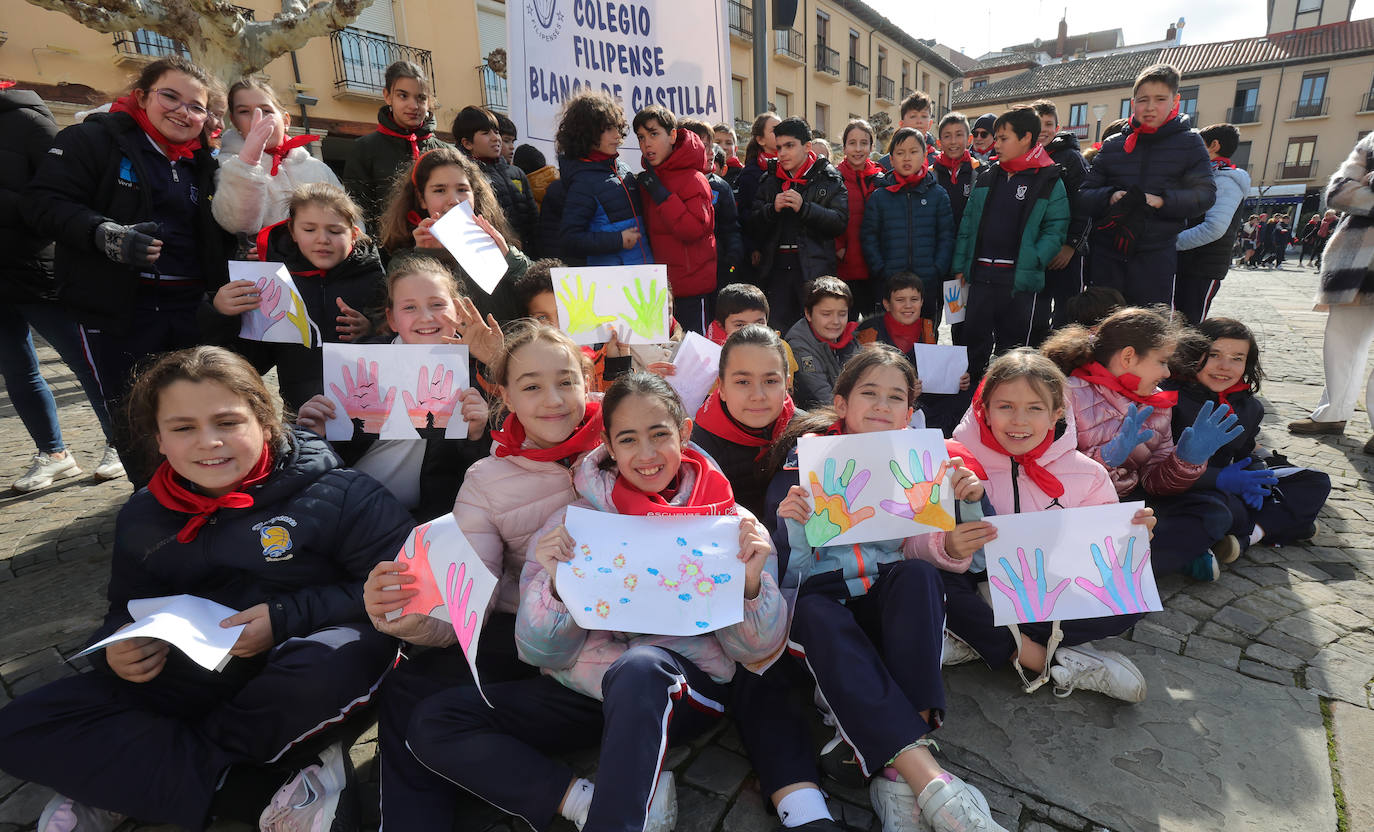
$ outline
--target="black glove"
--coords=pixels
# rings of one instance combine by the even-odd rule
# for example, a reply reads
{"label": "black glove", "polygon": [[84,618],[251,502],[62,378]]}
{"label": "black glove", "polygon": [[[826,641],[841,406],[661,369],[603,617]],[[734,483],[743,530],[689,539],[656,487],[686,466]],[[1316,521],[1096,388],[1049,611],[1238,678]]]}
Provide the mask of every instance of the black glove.
{"label": "black glove", "polygon": [[656,204],[661,204],[669,197],[670,193],[652,169],[647,168],[637,176],[637,182],[641,189],[648,193]]}
{"label": "black glove", "polygon": [[124,226],[112,221],[106,221],[97,226],[94,235],[95,247],[112,261],[133,266],[143,266],[152,262],[150,248],[157,241],[152,235],[158,233],[159,227],[156,222],[144,222],[129,226]]}

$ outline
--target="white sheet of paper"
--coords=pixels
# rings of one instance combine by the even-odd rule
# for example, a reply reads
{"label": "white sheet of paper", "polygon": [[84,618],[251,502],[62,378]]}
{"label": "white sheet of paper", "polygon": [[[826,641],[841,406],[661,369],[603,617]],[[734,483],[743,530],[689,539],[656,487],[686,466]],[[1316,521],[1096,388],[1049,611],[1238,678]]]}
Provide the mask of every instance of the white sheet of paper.
{"label": "white sheet of paper", "polygon": [[[949,484],[948,457],[942,433],[936,429],[916,430],[907,429],[832,436],[810,436],[799,439],[800,484],[812,494],[814,516],[806,525],[807,539],[811,546],[832,546],[903,538],[954,527],[954,498]],[[913,508],[911,500],[917,500],[919,508]]]}
{"label": "white sheet of paper", "polygon": [[956,346],[918,343],[913,345],[913,353],[923,393],[940,394],[959,393],[959,380],[968,370],[968,355],[966,346]]}
{"label": "white sheet of paper", "polygon": [[574,558],[558,566],[557,590],[576,621],[582,628],[647,634],[687,636],[710,632],[743,621],[744,564],[738,560],[739,516],[636,516],[605,513],[569,506],[564,525],[574,541]]}
{"label": "white sheet of paper", "polygon": [[446,213],[430,227],[430,232],[454,257],[471,278],[488,294],[494,291],[508,269],[506,259],[491,236],[476,223],[470,199],[460,203]]}
{"label": "white sheet of paper", "polygon": [[909,423],[910,428],[918,430],[926,429],[926,417],[924,411],[918,408],[913,410],[913,414]]}
{"label": "white sheet of paper", "polygon": [[246,340],[298,344],[308,347],[321,342],[317,325],[310,319],[303,300],[286,266],[281,263],[250,261],[228,261],[230,281],[247,280],[256,283],[261,300],[260,307],[240,314],[241,325],[239,335]]}
{"label": "white sheet of paper", "polygon": [[460,395],[470,386],[468,347],[464,345],[350,344],[323,344],[323,372],[325,395],[334,402],[335,418],[326,423],[326,439],[347,440],[354,436],[353,419],[363,421],[363,432],[384,439],[419,439],[421,429],[443,428],[446,440],[467,438],[467,426],[461,416]]}
{"label": "white sheet of paper", "polygon": [[968,283],[957,280],[945,280],[943,284],[943,290],[944,308],[943,312],[944,322],[951,324],[960,323],[965,320],[968,292]]}
{"label": "white sheet of paper", "polygon": [[721,346],[694,332],[687,332],[684,337],[672,362],[676,369],[674,373],[665,378],[678,393],[687,411],[693,417],[709,395],[718,378]]}
{"label": "white sheet of paper", "polygon": [[113,643],[137,637],[160,639],[179,649],[193,661],[210,671],[220,671],[231,660],[230,652],[246,625],[222,628],[219,623],[239,611],[201,597],[183,594],[128,601],[127,608],[134,619],[132,624],[70,657],[76,658],[104,648]]}
{"label": "white sheet of paper", "polygon": [[464,536],[451,513],[416,527],[407,538],[396,560],[408,564],[417,581],[408,586],[421,591],[401,609],[386,616],[389,621],[410,613],[429,615],[452,624],[479,691],[481,687],[476,664],[476,659],[487,606],[499,582]]}
{"label": "white sheet of paper", "polygon": [[1041,621],[1082,619],[1163,610],[1151,564],[1149,533],[1144,525],[1132,525],[1132,519],[1144,502],[1127,503],[986,517],[986,521],[997,527],[999,537],[984,547],[995,625]]}
{"label": "white sheet of paper", "polygon": [[551,270],[561,328],[579,344],[604,343],[614,331],[622,344],[667,343],[670,339],[669,324],[671,309],[668,299],[666,265],[557,268]]}

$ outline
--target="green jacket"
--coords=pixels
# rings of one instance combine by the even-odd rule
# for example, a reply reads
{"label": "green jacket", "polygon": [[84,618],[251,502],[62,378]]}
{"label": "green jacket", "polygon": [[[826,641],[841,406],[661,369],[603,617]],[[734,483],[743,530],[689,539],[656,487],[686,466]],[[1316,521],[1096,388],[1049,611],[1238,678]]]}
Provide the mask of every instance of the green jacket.
{"label": "green jacket", "polygon": [[[1033,200],[1032,207],[1025,215],[1014,273],[1014,292],[1043,290],[1046,267],[1064,245],[1070,218],[1070,205],[1058,165],[1052,165],[1019,173],[1011,178],[1014,183],[1027,185],[1026,199]],[[980,169],[973,191],[968,200],[959,229],[950,273],[969,277],[981,239],[984,208],[995,177],[1003,175],[1000,165],[995,163]]]}
{"label": "green jacket", "polygon": [[[408,140],[387,135],[373,131],[353,141],[342,178],[343,185],[362,209],[370,234],[376,231],[377,222],[384,210],[387,194],[398,172],[412,165],[415,157]],[[419,153],[449,145],[434,135],[435,120],[432,112],[416,132]],[[389,106],[383,106],[378,113],[379,125],[396,132],[402,132],[392,117]]]}

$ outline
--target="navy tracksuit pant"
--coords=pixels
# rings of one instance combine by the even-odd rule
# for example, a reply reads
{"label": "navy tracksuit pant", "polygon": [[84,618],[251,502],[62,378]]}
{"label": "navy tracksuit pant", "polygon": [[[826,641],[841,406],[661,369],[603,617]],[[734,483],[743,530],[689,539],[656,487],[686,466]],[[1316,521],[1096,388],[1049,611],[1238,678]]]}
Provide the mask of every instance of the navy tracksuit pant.
{"label": "navy tracksuit pant", "polygon": [[[836,720],[841,736],[852,747],[866,777],[877,773],[901,751],[939,726],[946,706],[941,669],[945,608],[942,585],[936,568],[925,561],[906,560],[880,565],[877,583],[864,596],[848,599],[843,578],[836,572],[811,577],[802,586],[796,604],[789,644],[813,675]],[[920,713],[928,709],[931,713],[929,722]]]}
{"label": "navy tracksuit pant", "polygon": [[1190,489],[1177,495],[1163,496],[1150,496],[1138,489],[1130,496],[1122,498],[1122,502],[1144,499],[1154,510],[1158,519],[1151,542],[1151,558],[1155,575],[1160,576],[1175,572],[1184,572],[1190,563],[1207,552],[1212,544],[1222,539],[1231,530],[1233,523],[1232,513],[1223,494],[1210,490]]}
{"label": "navy tracksuit pant", "polygon": [[423,765],[508,813],[519,817],[541,832],[549,827],[575,775],[568,766],[545,755],[601,746],[596,788],[583,832],[642,832],[665,754],[671,742],[690,738],[706,730],[723,712],[728,689],[681,655],[661,647],[640,645],[625,652],[608,668],[602,682],[603,701],[598,701],[545,676],[484,686],[492,707],[488,707],[475,687],[465,686],[433,696],[416,707],[407,734],[409,748]]}
{"label": "navy tracksuit pant", "polygon": [[[993,610],[979,592],[979,584],[988,582],[986,572],[953,573],[941,570],[939,574],[942,580],[947,602],[947,628],[976,651],[992,669],[1005,667],[1019,648],[1009,627],[995,625]],[[1071,646],[1122,634],[1145,614],[1136,614],[1097,618],[1061,621],[1062,646]],[[1043,646],[1048,643],[1052,630],[1052,622],[1037,622],[1017,625],[1021,634]]]}
{"label": "navy tracksuit pant", "polygon": [[1237,537],[1243,549],[1249,547],[1249,539],[1256,525],[1264,530],[1264,542],[1275,544],[1283,544],[1298,540],[1313,523],[1329,495],[1331,486],[1329,474],[1316,470],[1296,467],[1279,467],[1272,470],[1281,478],[1258,510],[1250,508],[1237,496],[1217,491],[1203,492],[1215,495],[1231,512],[1232,526],[1229,532]]}
{"label": "navy tracksuit pant", "polygon": [[969,372],[974,386],[980,380],[993,355],[1030,344],[1037,315],[1038,293],[1029,291],[1017,292],[1014,288],[1014,269],[994,267],[976,264],[970,277],[969,295],[963,334],[967,345]]}
{"label": "navy tracksuit pant", "polygon": [[1145,306],[1160,304],[1175,308],[1175,283],[1177,267],[1177,252],[1172,246],[1164,249],[1134,252],[1129,259],[1121,259],[1099,247],[1091,250],[1087,277],[1089,285],[1111,287],[1121,292],[1130,306]]}
{"label": "navy tracksuit pant", "polygon": [[812,680],[790,655],[784,655],[761,675],[738,667],[731,685],[733,696],[731,708],[738,733],[759,779],[760,791],[766,800],[776,791],[786,786],[806,782],[819,784],[820,776],[806,709],[811,706],[810,697],[803,701],[802,694],[811,690]]}
{"label": "navy tracksuit pant", "polygon": [[143,821],[176,824],[189,829],[204,829],[215,790],[230,765],[270,763],[368,700],[396,655],[396,641],[366,625],[330,627],[301,638],[290,638],[259,658],[231,660],[222,673],[206,671],[173,648],[160,675],[138,685],[101,670],[61,679],[18,698],[0,711],[0,768],[17,778],[39,783],[81,803],[125,814]]}

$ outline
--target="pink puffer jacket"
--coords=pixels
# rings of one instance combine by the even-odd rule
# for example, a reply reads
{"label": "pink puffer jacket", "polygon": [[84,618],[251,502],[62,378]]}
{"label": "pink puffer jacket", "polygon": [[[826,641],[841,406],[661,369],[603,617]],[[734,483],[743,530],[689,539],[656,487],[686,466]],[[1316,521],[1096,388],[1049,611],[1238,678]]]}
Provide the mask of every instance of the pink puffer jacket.
{"label": "pink puffer jacket", "polygon": [[[1188,489],[1206,469],[1206,463],[1194,465],[1181,460],[1176,454],[1172,435],[1171,416],[1172,408],[1156,408],[1144,425],[1155,433],[1149,441],[1135,447],[1121,466],[1107,469],[1119,497],[1126,497],[1140,484],[1149,495],[1162,496],[1178,494]],[[1117,436],[1131,401],[1119,393],[1098,386],[1076,377],[1069,377],[1067,390],[1068,406],[1075,421],[1078,436],[1077,449],[1102,465],[1101,448]]]}

